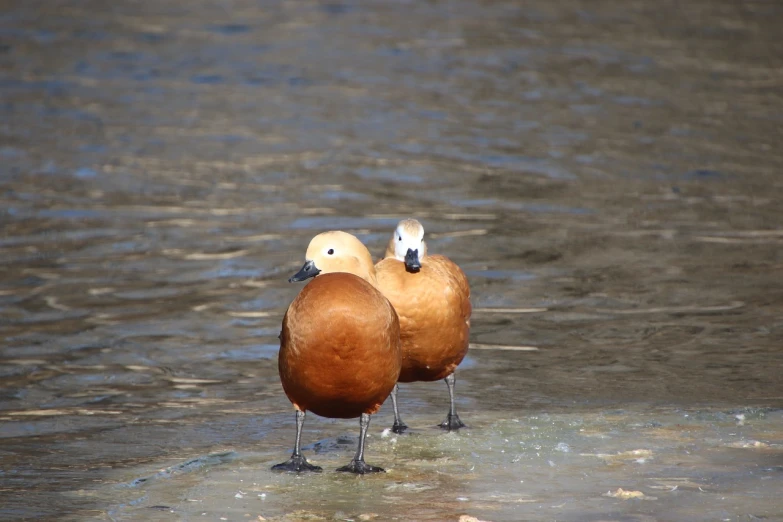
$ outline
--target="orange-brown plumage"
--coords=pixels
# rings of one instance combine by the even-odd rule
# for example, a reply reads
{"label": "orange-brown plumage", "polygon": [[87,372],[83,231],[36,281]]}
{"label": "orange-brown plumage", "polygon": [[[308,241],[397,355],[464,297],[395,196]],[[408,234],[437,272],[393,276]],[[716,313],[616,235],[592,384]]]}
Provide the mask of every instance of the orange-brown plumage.
{"label": "orange-brown plumage", "polygon": [[399,382],[429,381],[440,380],[451,374],[462,361],[468,350],[471,308],[469,287],[465,275],[457,265],[444,256],[434,255],[420,258],[421,268],[417,273],[406,271],[405,263],[393,258],[387,258],[379,262],[376,267],[379,288],[391,302],[399,316],[403,354],[402,369]]}
{"label": "orange-brown plumage", "polygon": [[[440,426],[446,429],[457,429],[464,426],[456,413],[453,394],[454,380],[454,371],[468,352],[471,310],[469,283],[463,271],[447,257],[439,255],[428,255],[422,225],[414,219],[405,219],[400,222],[389,242],[384,259],[376,263],[377,286],[391,302],[399,316],[403,357],[400,382],[429,381],[445,379],[449,389],[451,405],[447,420]],[[396,387],[392,394],[395,413],[394,432],[402,432],[406,427],[400,419],[396,403]]]}
{"label": "orange-brown plumage", "polygon": [[279,359],[279,371],[285,393],[297,409],[330,418],[356,418],[363,413],[374,414],[388,396],[397,381],[400,371],[400,328],[397,316],[388,300],[374,287],[359,277],[348,273],[331,273],[318,276],[306,285],[291,304],[284,318]]}
{"label": "orange-brown plumage", "polygon": [[401,368],[400,320],[391,304],[376,287],[376,273],[369,251],[356,237],[341,231],[330,231],[315,236],[308,246],[305,265],[289,281],[301,281],[314,277],[301,291],[288,308],[283,320],[279,358],[279,373],[285,393],[296,409],[297,430],[293,455],[289,461],[273,466],[276,471],[320,471],[319,467],[310,465],[301,453],[300,440],[306,410],[330,418],[360,418],[360,437],[357,452],[350,464],[337,470],[363,474],[384,470],[364,463],[364,446],[371,415],[377,411],[396,385]]}

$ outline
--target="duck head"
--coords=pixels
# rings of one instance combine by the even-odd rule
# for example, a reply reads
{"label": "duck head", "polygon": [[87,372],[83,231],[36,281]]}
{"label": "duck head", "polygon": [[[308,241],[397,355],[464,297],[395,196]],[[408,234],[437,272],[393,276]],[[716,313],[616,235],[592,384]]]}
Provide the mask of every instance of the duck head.
{"label": "duck head", "polygon": [[353,235],[340,231],[331,231],[316,235],[311,241],[307,249],[305,257],[306,261],[300,270],[290,278],[288,282],[299,282],[323,274],[338,272],[351,273],[360,277],[375,285],[375,271],[371,256],[366,247]]}
{"label": "duck head", "polygon": [[414,219],[406,219],[399,222],[389,242],[386,253],[386,258],[392,257],[405,263],[406,269],[411,272],[418,272],[421,268],[421,260],[426,256],[427,250],[426,244],[423,240],[424,233],[424,229],[420,222]]}

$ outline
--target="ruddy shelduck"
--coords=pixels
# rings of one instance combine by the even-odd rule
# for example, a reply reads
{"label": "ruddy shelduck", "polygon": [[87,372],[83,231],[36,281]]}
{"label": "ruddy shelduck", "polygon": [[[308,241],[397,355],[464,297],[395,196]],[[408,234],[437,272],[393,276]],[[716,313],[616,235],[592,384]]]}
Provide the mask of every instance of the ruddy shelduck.
{"label": "ruddy shelduck", "polygon": [[[450,407],[447,417],[440,427],[447,430],[455,430],[465,426],[456,412],[454,400],[455,370],[468,352],[471,308],[469,283],[464,273],[451,259],[441,255],[428,255],[423,226],[416,219],[406,219],[399,222],[388,244],[384,258],[376,264],[378,287],[391,302],[399,316],[403,354],[402,369],[399,382],[430,381],[445,379],[449,391]],[[394,411],[393,432],[402,433],[407,427],[400,418],[397,402],[398,386],[391,393]]]}
{"label": "ruddy shelduck", "polygon": [[378,410],[394,388],[401,372],[401,349],[399,320],[391,304],[376,287],[376,274],[369,251],[356,237],[342,231],[330,231],[315,236],[308,246],[305,265],[288,282],[295,282],[315,278],[306,285],[290,305],[283,319],[279,357],[279,373],[284,391],[296,410],[296,435],[293,453],[289,461],[273,466],[273,470],[294,471],[321,471],[320,467],[309,464],[301,452],[300,444],[302,428],[307,410],[327,418],[360,418],[360,436],[357,451],[350,464],[336,470],[361,474],[385,471],[381,468],[366,464],[364,460],[365,441],[371,415]]}

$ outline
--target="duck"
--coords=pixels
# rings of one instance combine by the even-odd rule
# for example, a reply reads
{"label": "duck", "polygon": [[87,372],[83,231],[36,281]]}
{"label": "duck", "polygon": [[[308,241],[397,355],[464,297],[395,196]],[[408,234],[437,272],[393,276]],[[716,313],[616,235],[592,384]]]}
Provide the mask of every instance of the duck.
{"label": "duck", "polygon": [[370,252],[355,236],[342,231],[329,231],[317,235],[310,241],[302,268],[290,278],[289,282],[309,281],[290,304],[283,318],[278,365],[283,390],[295,409],[296,433],[293,453],[289,460],[273,466],[272,470],[293,472],[322,471],[320,467],[310,464],[301,452],[301,433],[307,411],[322,417],[342,419],[360,418],[360,433],[357,451],[350,463],[336,470],[360,474],[384,472],[383,468],[369,465],[364,461],[365,443],[371,415],[377,412],[393,390],[400,375],[402,360],[399,319],[389,300],[378,290],[375,270]]}
{"label": "duck", "polygon": [[[448,431],[457,430],[465,426],[456,412],[454,397],[455,379],[454,371],[464,358],[469,348],[470,318],[472,311],[468,279],[458,265],[444,255],[428,255],[423,226],[417,219],[403,219],[398,224],[389,242],[383,259],[376,263],[376,275],[379,289],[391,302],[399,316],[403,357],[399,383],[445,380],[449,392],[450,406],[446,419],[438,426]],[[395,386],[391,394],[394,412],[394,423],[391,430],[402,434],[407,428],[400,418],[397,401],[399,387]]]}

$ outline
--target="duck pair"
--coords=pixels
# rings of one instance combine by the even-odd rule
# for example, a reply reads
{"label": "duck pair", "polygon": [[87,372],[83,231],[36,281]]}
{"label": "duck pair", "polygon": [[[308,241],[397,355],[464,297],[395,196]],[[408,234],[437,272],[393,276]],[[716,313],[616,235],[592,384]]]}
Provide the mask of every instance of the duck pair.
{"label": "duck pair", "polygon": [[283,320],[279,358],[279,371],[284,391],[296,410],[296,436],[293,454],[289,460],[271,469],[285,471],[321,471],[320,467],[309,464],[301,452],[301,434],[306,412],[329,418],[360,418],[360,434],[357,452],[351,462],[337,470],[362,474],[384,470],[364,463],[365,440],[371,414],[376,413],[388,396],[392,396],[394,412],[393,432],[402,433],[407,427],[400,418],[397,402],[398,382],[446,380],[450,398],[449,413],[440,428],[454,430],[464,426],[456,412],[454,402],[454,372],[468,350],[471,307],[467,279],[459,267],[444,256],[428,256],[422,224],[409,218],[399,223],[390,239],[384,258],[374,265],[369,251],[356,237],[341,231],[325,232],[314,237],[307,248],[305,265],[288,281],[293,282],[316,278],[306,285],[290,305]]}

